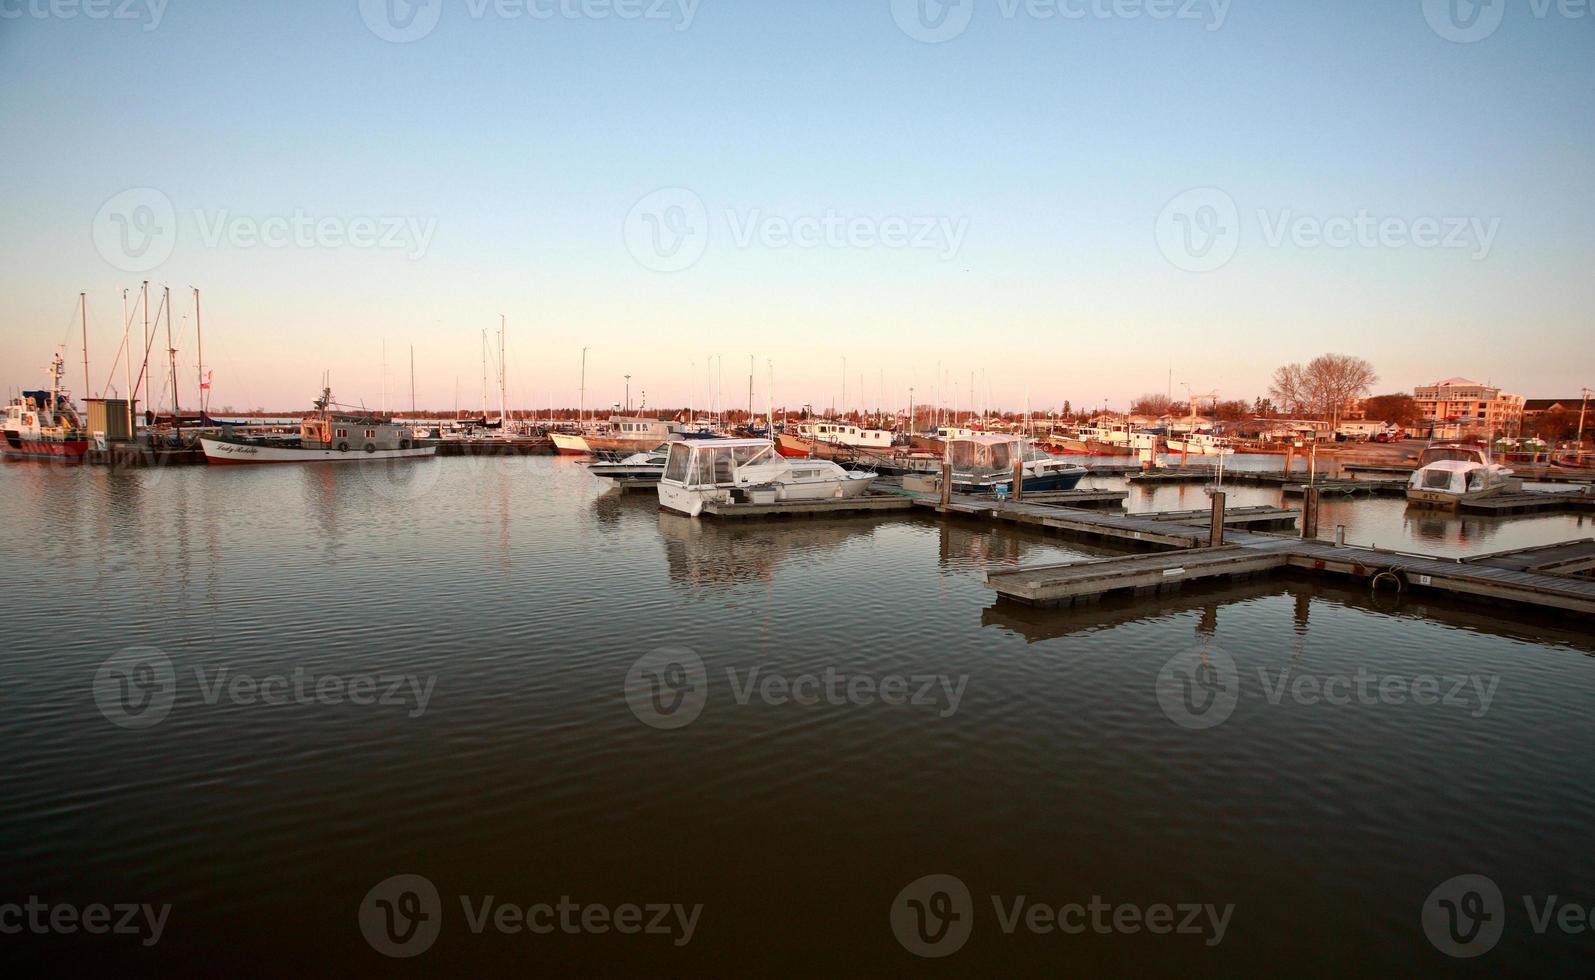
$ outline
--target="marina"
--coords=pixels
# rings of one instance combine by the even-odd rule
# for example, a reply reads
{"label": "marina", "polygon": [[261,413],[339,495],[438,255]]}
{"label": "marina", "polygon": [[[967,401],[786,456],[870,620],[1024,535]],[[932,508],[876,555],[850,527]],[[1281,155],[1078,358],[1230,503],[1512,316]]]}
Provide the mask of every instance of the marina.
{"label": "marina", "polygon": [[0,553],[8,559],[0,699],[0,958],[17,977],[1170,977],[1587,977],[1595,945],[1595,783],[1588,754],[1595,725],[1595,189],[1595,50],[1586,0],[1345,4],[879,0],[859,4],[350,0],[282,5],[0,0],[6,181],[0,314]]}

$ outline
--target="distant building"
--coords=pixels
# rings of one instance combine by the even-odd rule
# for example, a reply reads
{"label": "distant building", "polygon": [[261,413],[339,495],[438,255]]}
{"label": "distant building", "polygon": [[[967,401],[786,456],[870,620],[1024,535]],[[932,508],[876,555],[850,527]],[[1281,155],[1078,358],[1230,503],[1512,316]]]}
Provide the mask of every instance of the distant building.
{"label": "distant building", "polygon": [[1524,401],[1521,396],[1504,392],[1498,388],[1463,378],[1455,377],[1426,386],[1415,387],[1414,395],[1420,417],[1438,431],[1476,432],[1485,435],[1516,431],[1521,427],[1524,411]]}
{"label": "distant building", "polygon": [[1526,399],[1523,404],[1523,418],[1526,423],[1532,421],[1545,414],[1559,412],[1576,413],[1580,411],[1584,403],[1581,397],[1557,399]]}

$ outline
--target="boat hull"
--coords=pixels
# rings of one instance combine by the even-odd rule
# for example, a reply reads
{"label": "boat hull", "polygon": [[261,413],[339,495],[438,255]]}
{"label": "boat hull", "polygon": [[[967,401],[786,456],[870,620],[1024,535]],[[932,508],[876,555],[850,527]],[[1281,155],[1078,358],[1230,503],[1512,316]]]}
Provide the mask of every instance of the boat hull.
{"label": "boat hull", "polygon": [[583,451],[590,453],[622,453],[631,454],[651,451],[659,447],[665,440],[657,438],[630,438],[588,435],[579,437],[585,447]]}
{"label": "boat hull", "polygon": [[[1083,469],[1072,469],[1037,475],[1026,474],[1023,480],[1023,490],[1027,492],[1042,492],[1074,490],[1087,472]],[[995,480],[972,482],[968,481],[960,482],[955,475],[953,483],[954,491],[959,493],[980,494],[993,492],[998,485],[1008,485],[1011,492],[1011,480]]]}
{"label": "boat hull", "polygon": [[433,445],[403,449],[363,451],[355,450],[347,451],[254,445],[201,438],[200,443],[208,465],[257,465],[261,464],[330,462],[339,463],[360,463],[386,460],[427,458],[436,456],[437,447]]}
{"label": "boat hull", "polygon": [[88,447],[88,439],[60,440],[50,440],[22,437],[8,432],[0,443],[0,451],[6,458],[25,459],[41,459],[82,460],[86,454]]}
{"label": "boat hull", "polygon": [[557,453],[563,455],[588,455],[591,451],[586,439],[583,435],[569,433],[551,432],[549,437],[553,443]]}

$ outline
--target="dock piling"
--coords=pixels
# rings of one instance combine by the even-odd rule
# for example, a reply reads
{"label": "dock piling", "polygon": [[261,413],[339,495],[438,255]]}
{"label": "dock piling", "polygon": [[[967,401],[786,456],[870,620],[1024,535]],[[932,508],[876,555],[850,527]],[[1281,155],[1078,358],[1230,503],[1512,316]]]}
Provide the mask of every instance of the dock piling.
{"label": "dock piling", "polygon": [[1209,547],[1221,547],[1224,542],[1226,495],[1224,491],[1215,491],[1212,496],[1212,506],[1209,543]]}
{"label": "dock piling", "polygon": [[1301,521],[1301,539],[1316,539],[1318,530],[1320,489],[1310,485],[1304,489],[1303,500],[1303,511]]}
{"label": "dock piling", "polygon": [[940,494],[940,503],[942,507],[946,507],[951,503],[952,481],[952,467],[949,463],[944,462],[941,467]]}
{"label": "dock piling", "polygon": [[1012,497],[1015,502],[1021,501],[1023,496],[1023,463],[1022,459],[1015,459],[1013,466],[1013,492]]}

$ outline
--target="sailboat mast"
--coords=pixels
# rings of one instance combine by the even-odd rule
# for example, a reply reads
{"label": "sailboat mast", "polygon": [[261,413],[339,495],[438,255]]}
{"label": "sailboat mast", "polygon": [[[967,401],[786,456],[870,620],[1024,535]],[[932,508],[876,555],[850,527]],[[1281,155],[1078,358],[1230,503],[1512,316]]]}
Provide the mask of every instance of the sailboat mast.
{"label": "sailboat mast", "polygon": [[83,355],[85,384],[82,395],[85,400],[90,396],[89,359],[87,343],[86,312],[86,292],[80,292],[80,304],[82,319]]}
{"label": "sailboat mast", "polygon": [[481,410],[483,422],[486,422],[487,402],[487,341],[485,328],[482,328],[481,335],[482,377],[482,391]]}
{"label": "sailboat mast", "polygon": [[[147,386],[149,382],[149,354],[151,343],[150,337],[148,280],[144,280],[142,286],[142,301],[144,317],[143,334],[143,354],[142,367],[139,379],[141,386]],[[153,399],[146,397],[145,401],[153,411],[155,403]]]}
{"label": "sailboat mast", "polygon": [[177,350],[173,344],[171,318],[170,287],[164,287],[163,302],[166,308],[166,319],[173,401],[173,422],[176,434],[181,439],[181,427],[176,356]]}
{"label": "sailboat mast", "polygon": [[199,387],[199,401],[202,420],[207,410],[207,386],[203,364],[203,351],[200,293],[197,287],[193,287],[196,322],[196,343],[197,371]]}
{"label": "sailboat mast", "polygon": [[507,365],[505,359],[505,341],[506,317],[501,313],[501,320],[499,353],[500,410],[501,432],[507,423]]}
{"label": "sailboat mast", "polygon": [[410,346],[410,373],[412,404],[412,420],[417,413],[416,402],[415,377],[414,360],[414,352],[413,343]]}
{"label": "sailboat mast", "polygon": [[127,404],[128,434],[130,438],[135,434],[136,430],[131,361],[130,332],[130,320],[128,312],[128,290],[124,287],[122,294],[124,305],[124,343],[125,357],[124,361],[125,393]]}

